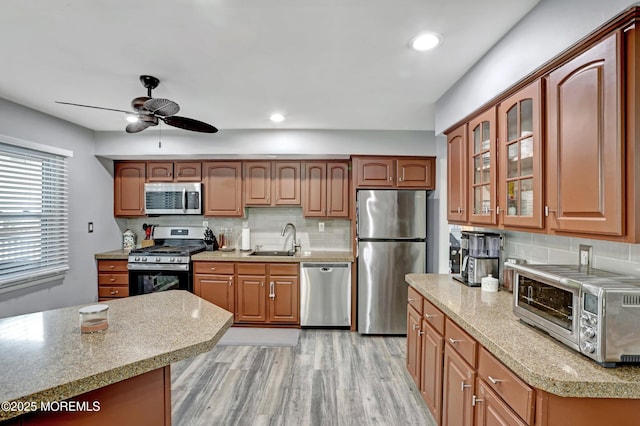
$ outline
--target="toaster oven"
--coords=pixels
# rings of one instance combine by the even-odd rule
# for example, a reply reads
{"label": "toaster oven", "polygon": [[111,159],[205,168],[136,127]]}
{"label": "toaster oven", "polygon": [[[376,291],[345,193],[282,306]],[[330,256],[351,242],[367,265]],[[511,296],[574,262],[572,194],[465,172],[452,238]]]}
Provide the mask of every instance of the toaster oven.
{"label": "toaster oven", "polygon": [[559,341],[606,367],[612,367],[620,363],[640,363],[640,278],[621,275],[592,268],[583,268],[573,265],[532,265],[504,264],[514,270],[514,299],[513,312],[521,320],[544,331]]}

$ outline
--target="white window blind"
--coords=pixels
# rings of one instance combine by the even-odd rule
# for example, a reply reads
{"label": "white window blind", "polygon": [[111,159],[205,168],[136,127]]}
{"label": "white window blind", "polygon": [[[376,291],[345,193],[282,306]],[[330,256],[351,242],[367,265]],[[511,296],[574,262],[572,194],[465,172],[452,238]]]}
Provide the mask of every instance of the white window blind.
{"label": "white window blind", "polygon": [[68,239],[67,158],[64,156],[7,144],[0,143],[0,291],[42,283],[60,277],[68,268]]}

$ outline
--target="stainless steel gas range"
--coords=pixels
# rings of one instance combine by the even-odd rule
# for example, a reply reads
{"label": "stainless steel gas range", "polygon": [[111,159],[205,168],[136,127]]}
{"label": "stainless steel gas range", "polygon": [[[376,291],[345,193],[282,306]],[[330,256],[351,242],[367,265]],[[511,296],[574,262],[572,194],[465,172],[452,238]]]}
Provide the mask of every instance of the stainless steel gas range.
{"label": "stainless steel gas range", "polygon": [[200,227],[154,227],[155,245],[148,247],[135,249],[130,252],[128,260],[129,280],[129,292],[130,296],[174,289],[181,289],[193,292],[191,255],[205,250],[205,245],[203,241],[204,228]]}

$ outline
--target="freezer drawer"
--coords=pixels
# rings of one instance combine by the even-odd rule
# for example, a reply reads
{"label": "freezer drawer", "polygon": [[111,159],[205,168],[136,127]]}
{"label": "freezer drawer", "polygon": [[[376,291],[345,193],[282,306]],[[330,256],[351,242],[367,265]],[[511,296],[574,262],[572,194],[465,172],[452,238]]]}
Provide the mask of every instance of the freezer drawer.
{"label": "freezer drawer", "polygon": [[351,322],[351,263],[328,263],[322,262],[318,263],[302,262],[301,267],[300,294],[300,320],[301,326],[314,327],[337,327],[350,326]]}

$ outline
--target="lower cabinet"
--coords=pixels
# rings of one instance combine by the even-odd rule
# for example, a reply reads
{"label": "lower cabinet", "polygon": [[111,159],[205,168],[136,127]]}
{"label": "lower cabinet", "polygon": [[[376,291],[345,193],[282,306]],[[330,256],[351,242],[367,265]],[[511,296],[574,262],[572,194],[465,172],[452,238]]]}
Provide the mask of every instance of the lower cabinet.
{"label": "lower cabinet", "polygon": [[216,262],[206,261],[195,261],[194,266],[194,293],[204,299],[234,313],[235,323],[246,324],[252,324],[295,325],[299,324],[299,264],[293,263]]}
{"label": "lower cabinet", "polygon": [[127,260],[97,260],[98,278],[98,297],[100,302],[117,298],[128,297],[129,293],[129,280],[128,275]]}
{"label": "lower cabinet", "polygon": [[422,397],[438,425],[453,426],[492,425],[534,425],[535,391],[492,355],[465,331],[431,303],[410,287],[407,323],[407,370],[418,386]]}

